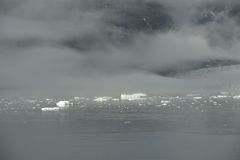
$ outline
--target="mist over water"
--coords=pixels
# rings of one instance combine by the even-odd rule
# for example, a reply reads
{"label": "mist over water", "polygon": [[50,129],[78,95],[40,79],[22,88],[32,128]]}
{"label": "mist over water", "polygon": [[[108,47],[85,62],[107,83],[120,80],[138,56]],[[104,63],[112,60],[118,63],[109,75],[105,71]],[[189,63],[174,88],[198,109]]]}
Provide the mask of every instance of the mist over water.
{"label": "mist over water", "polygon": [[[102,102],[93,101],[93,99],[69,99],[72,104],[69,109],[57,111],[41,111],[41,108],[46,106],[50,107],[49,99],[30,100],[26,99],[24,103],[16,98],[9,106],[2,109],[0,113],[1,121],[1,155],[3,160],[39,160],[43,159],[60,160],[70,159],[74,160],[83,159],[103,159],[101,160],[124,159],[128,160],[137,159],[142,159],[146,160],[153,159],[163,160],[167,159],[174,160],[190,160],[194,159],[199,160],[203,159],[210,160],[238,160],[240,155],[239,149],[240,145],[239,139],[240,127],[239,123],[240,117],[239,95],[224,92],[206,95],[164,96],[148,96],[146,100],[126,101],[118,101],[110,100]],[[5,104],[11,100],[5,100]]]}

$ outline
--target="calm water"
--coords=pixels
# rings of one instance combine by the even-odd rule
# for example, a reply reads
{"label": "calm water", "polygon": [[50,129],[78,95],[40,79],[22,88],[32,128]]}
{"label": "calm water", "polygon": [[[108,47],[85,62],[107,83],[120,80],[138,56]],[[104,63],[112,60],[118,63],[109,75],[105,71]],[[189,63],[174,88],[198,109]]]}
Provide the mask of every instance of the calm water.
{"label": "calm water", "polygon": [[1,155],[0,160],[240,160],[240,111],[237,106],[234,110],[231,106],[223,106],[225,107],[212,109],[204,111],[195,111],[187,109],[182,109],[181,111],[169,112],[152,108],[144,109],[140,111],[134,108],[120,112],[114,110],[104,109],[81,111],[74,110],[65,112],[50,113],[32,112],[10,113],[1,113]]}

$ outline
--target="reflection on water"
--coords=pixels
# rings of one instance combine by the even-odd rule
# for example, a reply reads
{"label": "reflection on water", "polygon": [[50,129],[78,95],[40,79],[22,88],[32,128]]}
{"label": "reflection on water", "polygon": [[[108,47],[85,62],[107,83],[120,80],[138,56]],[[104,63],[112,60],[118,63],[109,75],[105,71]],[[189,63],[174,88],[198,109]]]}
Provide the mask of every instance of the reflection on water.
{"label": "reflection on water", "polygon": [[203,112],[195,112],[188,110],[183,110],[180,112],[163,112],[150,107],[140,112],[136,109],[134,113],[134,106],[131,111],[119,112],[104,109],[96,111],[96,110],[81,111],[73,110],[67,112],[51,113],[43,114],[39,112],[5,113],[1,115],[1,155],[1,160],[105,160],[202,160],[239,160],[240,156],[240,110],[225,106],[225,109],[216,109]]}

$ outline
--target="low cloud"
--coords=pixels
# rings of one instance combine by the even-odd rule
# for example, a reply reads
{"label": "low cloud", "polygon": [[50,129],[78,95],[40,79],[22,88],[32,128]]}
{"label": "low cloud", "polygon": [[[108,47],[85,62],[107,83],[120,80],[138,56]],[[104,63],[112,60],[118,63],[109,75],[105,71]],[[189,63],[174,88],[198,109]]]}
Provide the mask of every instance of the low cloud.
{"label": "low cloud", "polygon": [[[153,93],[172,91],[184,91],[214,88],[231,85],[238,81],[236,74],[236,69],[240,62],[238,53],[239,47],[239,26],[238,3],[234,1],[225,2],[221,1],[208,2],[184,0],[179,1],[147,0],[132,0],[128,1],[106,0],[102,1],[92,0],[81,1],[71,0],[0,0],[0,17],[0,89],[2,94],[39,94],[95,94],[105,92],[111,94],[127,91],[145,91]],[[199,76],[200,71],[209,69],[214,67],[213,72]],[[218,81],[219,75],[228,74],[229,82],[226,80]]]}

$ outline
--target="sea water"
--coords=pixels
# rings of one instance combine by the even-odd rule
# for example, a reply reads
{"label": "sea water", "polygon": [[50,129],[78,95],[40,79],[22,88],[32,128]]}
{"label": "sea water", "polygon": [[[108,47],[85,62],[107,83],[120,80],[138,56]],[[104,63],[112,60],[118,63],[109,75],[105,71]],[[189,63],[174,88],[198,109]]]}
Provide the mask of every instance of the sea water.
{"label": "sea water", "polygon": [[87,102],[83,105],[79,103],[68,110],[51,112],[43,112],[39,109],[28,107],[17,110],[17,106],[6,109],[1,109],[0,156],[0,160],[240,160],[240,100],[228,96],[222,97],[215,96],[205,96],[166,97],[153,101],[107,103],[93,103]]}

